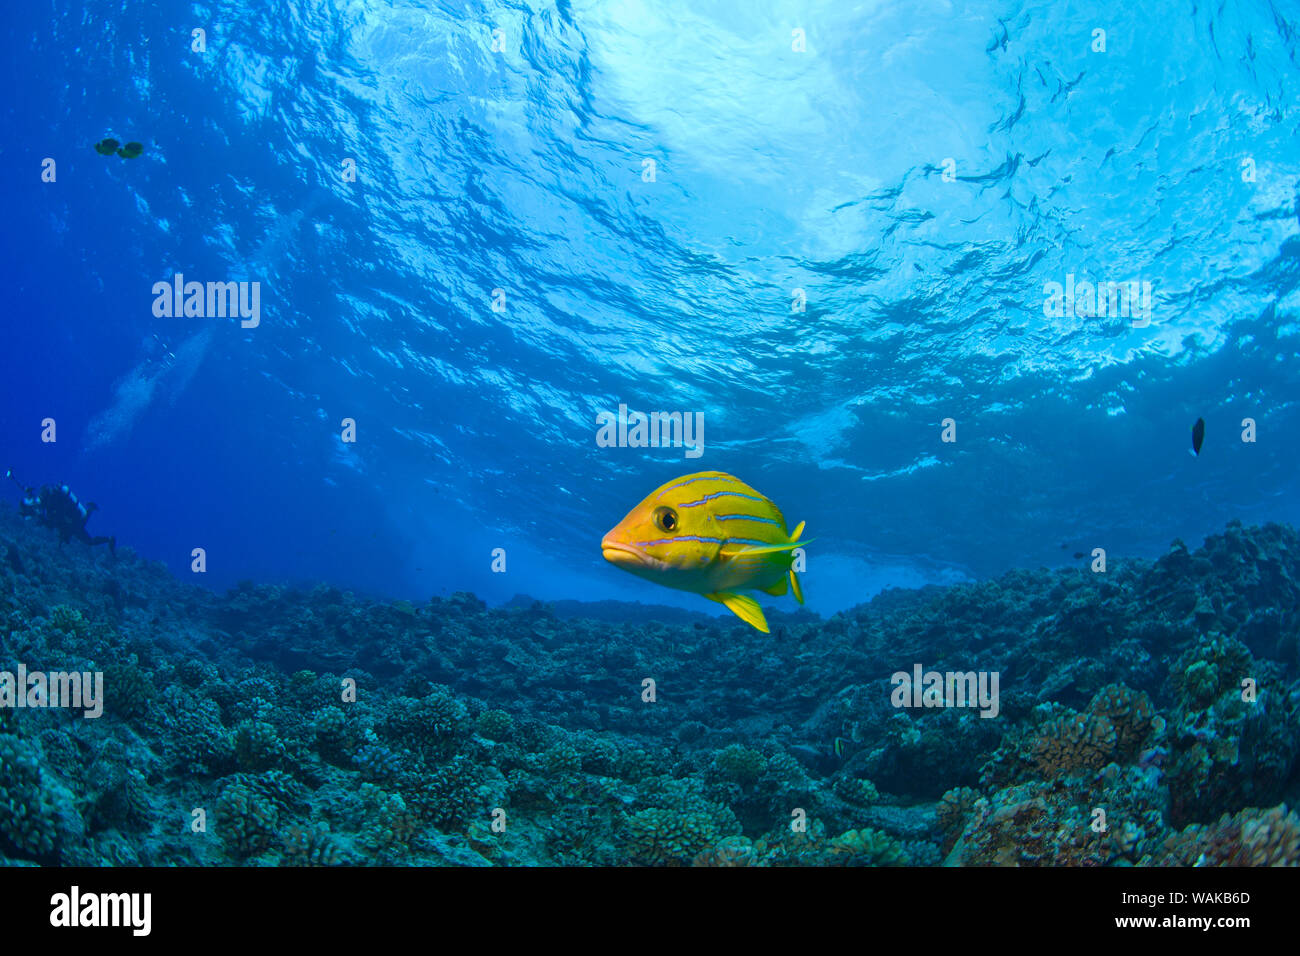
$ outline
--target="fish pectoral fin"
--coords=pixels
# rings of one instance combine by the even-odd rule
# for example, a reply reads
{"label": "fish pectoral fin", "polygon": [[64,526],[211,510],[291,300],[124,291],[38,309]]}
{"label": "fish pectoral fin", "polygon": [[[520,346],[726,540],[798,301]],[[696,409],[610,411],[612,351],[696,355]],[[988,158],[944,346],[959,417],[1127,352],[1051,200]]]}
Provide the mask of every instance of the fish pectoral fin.
{"label": "fish pectoral fin", "polygon": [[804,599],[801,585],[795,571],[792,568],[789,572],[789,580],[794,596],[800,605],[804,604]]}
{"label": "fish pectoral fin", "polygon": [[767,594],[775,596],[782,596],[787,592],[789,585],[787,579],[784,575],[780,580],[767,587],[761,589]]}
{"label": "fish pectoral fin", "polygon": [[721,603],[747,623],[765,633],[771,633],[761,608],[756,600],[747,596],[728,592],[719,592],[703,595],[708,599]]}
{"label": "fish pectoral fin", "polygon": [[802,547],[813,539],[806,542],[802,541],[798,542],[793,541],[783,544],[779,544],[755,546],[747,546],[737,551],[728,553],[727,556],[732,557],[784,552],[792,551]]}

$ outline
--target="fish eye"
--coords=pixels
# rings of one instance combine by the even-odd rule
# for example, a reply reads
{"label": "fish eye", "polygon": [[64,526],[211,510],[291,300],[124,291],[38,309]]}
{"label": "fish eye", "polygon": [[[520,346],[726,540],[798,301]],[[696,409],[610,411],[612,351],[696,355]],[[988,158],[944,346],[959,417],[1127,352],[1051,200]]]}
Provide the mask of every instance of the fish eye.
{"label": "fish eye", "polygon": [[661,506],[655,509],[653,516],[654,524],[661,530],[667,532],[672,532],[678,529],[678,516],[674,510],[666,506]]}

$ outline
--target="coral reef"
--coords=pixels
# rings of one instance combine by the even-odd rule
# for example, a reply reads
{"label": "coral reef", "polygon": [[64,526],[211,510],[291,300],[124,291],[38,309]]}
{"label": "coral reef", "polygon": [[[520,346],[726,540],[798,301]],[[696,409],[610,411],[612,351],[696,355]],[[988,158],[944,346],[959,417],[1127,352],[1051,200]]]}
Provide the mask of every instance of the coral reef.
{"label": "coral reef", "polygon": [[673,809],[656,808],[639,811],[627,819],[627,845],[629,859],[633,862],[654,865],[688,865],[725,836],[733,836],[740,826],[733,816],[728,817],[722,808],[707,808],[687,811]]}
{"label": "coral reef", "polygon": [[1283,804],[1270,810],[1246,809],[1232,815],[1224,814],[1217,823],[1208,825],[1193,824],[1163,842],[1153,862],[1160,865],[1222,866],[1300,866],[1300,818]]}
{"label": "coral reef", "polygon": [[[677,611],[649,621],[638,608],[518,601],[494,610],[467,593],[417,603],[373,601],[324,585],[307,591],[246,583],[221,596],[178,581],[122,546],[116,556],[70,546],[0,510],[0,670],[103,672],[104,714],[91,720],[65,707],[0,707],[0,863],[99,865],[451,865],[840,866],[951,865],[1297,865],[1300,852],[1300,773],[1300,540],[1291,528],[1230,526],[1194,551],[1178,542],[1158,561],[1112,560],[1109,570],[1016,571],[980,584],[892,592],[824,621],[809,614],[770,614],[775,639],[757,648],[744,624]],[[917,663],[940,672],[997,672],[1002,678],[995,719],[972,707],[895,707],[890,676]],[[642,698],[644,677],[657,680],[658,700]]]}
{"label": "coral reef", "polygon": [[61,835],[61,809],[57,792],[49,784],[41,768],[39,752],[12,735],[0,735],[0,849],[7,848],[22,858],[43,862],[58,862],[57,852]]}

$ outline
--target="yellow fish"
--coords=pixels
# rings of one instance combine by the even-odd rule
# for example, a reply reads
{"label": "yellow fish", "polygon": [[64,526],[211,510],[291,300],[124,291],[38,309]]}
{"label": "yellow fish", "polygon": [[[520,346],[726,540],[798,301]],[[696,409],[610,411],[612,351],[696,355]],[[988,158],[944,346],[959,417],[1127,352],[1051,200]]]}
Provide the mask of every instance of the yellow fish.
{"label": "yellow fish", "polygon": [[734,592],[751,588],[782,596],[789,587],[800,604],[804,603],[801,587],[793,568],[793,553],[804,527],[803,521],[788,535],[784,517],[772,502],[736,477],[717,471],[692,474],[668,482],[650,494],[604,536],[601,545],[604,558],[615,566],[666,586],[695,593],[722,604],[752,626],[766,633],[770,630],[757,600]]}

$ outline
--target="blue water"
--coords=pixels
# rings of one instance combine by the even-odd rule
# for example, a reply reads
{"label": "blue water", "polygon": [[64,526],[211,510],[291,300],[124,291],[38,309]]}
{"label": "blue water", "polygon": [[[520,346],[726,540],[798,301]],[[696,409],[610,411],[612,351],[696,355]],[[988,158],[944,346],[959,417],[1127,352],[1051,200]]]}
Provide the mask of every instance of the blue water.
{"label": "blue water", "polygon": [[[710,468],[738,474],[808,528],[807,605],[822,614],[860,602],[882,587],[981,578],[1012,568],[1069,563],[1076,551],[1149,556],[1221,529],[1228,520],[1300,522],[1299,222],[1300,10],[1292,3],[639,3],[88,3],[14,3],[4,15],[4,374],[0,379],[0,462],[31,484],[64,480],[102,508],[89,526],[190,577],[191,549],[207,549],[206,585],[322,579],[360,591],[415,599],[467,589],[487,598],[626,598],[711,608],[606,566],[598,539],[647,493],[671,477]],[[152,286],[179,273],[198,281],[260,281],[261,322],[154,316]],[[705,451],[597,447],[596,415],[619,407],[703,414]],[[1114,317],[1044,314],[1045,283],[1149,281],[1150,324]],[[97,155],[91,145],[105,137],[145,144],[139,160]],[[1205,418],[1205,448],[1191,454],[1190,426]],[[491,572],[492,549],[506,549],[507,572]],[[341,441],[343,418],[356,419],[357,442]],[[1243,418],[1256,420],[1258,441],[1241,441]],[[57,442],[40,441],[44,418],[56,420]],[[206,53],[191,50],[193,28],[206,29]]]}

